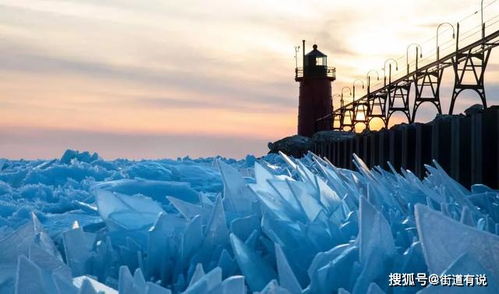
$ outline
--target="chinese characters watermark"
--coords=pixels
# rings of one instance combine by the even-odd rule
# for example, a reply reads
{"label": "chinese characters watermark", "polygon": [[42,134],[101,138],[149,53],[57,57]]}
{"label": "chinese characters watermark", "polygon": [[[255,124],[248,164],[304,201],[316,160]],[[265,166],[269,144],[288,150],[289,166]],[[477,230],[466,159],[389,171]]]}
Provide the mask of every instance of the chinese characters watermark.
{"label": "chinese characters watermark", "polygon": [[462,287],[488,287],[487,278],[486,274],[442,274],[442,275],[422,273],[389,273],[389,287],[413,287],[418,285],[422,287],[430,286]]}

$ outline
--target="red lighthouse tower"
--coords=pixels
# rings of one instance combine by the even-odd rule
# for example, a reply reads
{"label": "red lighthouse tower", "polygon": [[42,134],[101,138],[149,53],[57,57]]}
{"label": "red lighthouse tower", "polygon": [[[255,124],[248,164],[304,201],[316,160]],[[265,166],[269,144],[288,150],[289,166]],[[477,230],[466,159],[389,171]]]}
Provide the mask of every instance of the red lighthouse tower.
{"label": "red lighthouse tower", "polygon": [[298,121],[298,135],[311,137],[315,132],[325,130],[330,130],[332,125],[332,113],[333,109],[332,102],[332,89],[331,84],[335,79],[335,68],[327,66],[327,56],[317,49],[317,45],[313,44],[313,50],[305,55],[305,40],[303,40],[303,67],[295,70],[296,75],[294,80],[300,83]]}

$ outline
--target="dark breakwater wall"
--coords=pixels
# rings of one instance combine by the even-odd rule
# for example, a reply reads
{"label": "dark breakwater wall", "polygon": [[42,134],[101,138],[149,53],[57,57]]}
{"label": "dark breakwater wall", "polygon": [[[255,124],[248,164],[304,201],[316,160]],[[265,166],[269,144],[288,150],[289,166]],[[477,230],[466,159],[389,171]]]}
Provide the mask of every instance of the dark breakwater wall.
{"label": "dark breakwater wall", "polygon": [[475,111],[465,115],[445,115],[439,116],[429,123],[400,124],[387,129],[348,136],[331,136],[313,140],[312,151],[318,155],[328,158],[334,165],[339,167],[353,169],[352,156],[355,152],[370,168],[380,166],[385,169],[389,168],[387,162],[391,163],[396,170],[402,168],[410,170],[422,179],[425,172],[424,164],[431,164],[433,158],[447,171],[447,173],[466,187],[479,183],[499,190],[499,106],[493,106],[481,111]]}

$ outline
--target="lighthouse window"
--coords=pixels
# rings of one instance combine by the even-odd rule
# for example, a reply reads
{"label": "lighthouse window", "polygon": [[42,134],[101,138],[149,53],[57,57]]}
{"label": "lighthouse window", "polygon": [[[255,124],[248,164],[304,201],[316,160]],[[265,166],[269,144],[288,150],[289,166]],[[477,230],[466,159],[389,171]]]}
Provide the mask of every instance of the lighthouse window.
{"label": "lighthouse window", "polygon": [[319,66],[326,66],[326,58],[324,57],[317,57],[316,60],[316,65]]}

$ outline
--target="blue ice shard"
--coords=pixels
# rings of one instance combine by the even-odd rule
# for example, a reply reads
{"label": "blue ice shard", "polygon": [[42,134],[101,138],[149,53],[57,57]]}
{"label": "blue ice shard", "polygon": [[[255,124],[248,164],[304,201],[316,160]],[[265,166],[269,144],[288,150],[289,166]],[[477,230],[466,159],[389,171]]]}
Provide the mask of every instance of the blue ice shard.
{"label": "blue ice shard", "polygon": [[47,286],[48,289],[52,289],[55,288],[55,278],[66,281],[71,279],[71,269],[57,256],[52,255],[36,244],[31,244],[33,245],[29,248],[29,252],[28,259],[41,269],[41,275],[43,284]]}
{"label": "blue ice shard", "polygon": [[260,231],[260,221],[258,217],[254,215],[251,216],[243,217],[242,217],[234,219],[230,224],[230,231],[235,234],[238,238],[242,240],[246,240],[251,234],[254,231]]}
{"label": "blue ice shard", "polygon": [[95,195],[99,213],[102,218],[106,223],[110,230],[118,230],[122,229],[134,231],[135,230],[148,229],[156,220],[158,216],[163,210],[158,203],[144,196],[132,196],[111,192],[104,190],[95,190]]}
{"label": "blue ice shard", "polygon": [[262,290],[258,292],[254,292],[254,293],[259,294],[290,294],[290,292],[286,289],[280,286],[276,280],[271,280]]}
{"label": "blue ice shard", "polygon": [[223,249],[217,264],[217,266],[221,268],[222,269],[223,277],[229,277],[233,275],[238,271],[238,267],[237,263],[226,249]]}
{"label": "blue ice shard", "polygon": [[277,177],[274,175],[268,170],[260,164],[257,162],[254,167],[255,178],[256,184],[253,189],[253,190],[257,190],[266,191],[272,190],[272,187],[269,182],[273,180]]}
{"label": "blue ice shard", "polygon": [[305,213],[303,214],[308,218],[308,222],[312,222],[319,214],[323,209],[323,207],[318,199],[313,195],[317,192],[311,185],[302,182],[294,181],[288,181],[288,186],[289,184],[290,189],[294,196],[300,204],[302,208]]}
{"label": "blue ice shard", "polygon": [[366,262],[368,257],[374,253],[381,254],[389,257],[395,253],[395,246],[390,225],[383,215],[362,196],[360,199],[360,227],[359,231],[360,257],[360,261],[364,263]]}
{"label": "blue ice shard", "polygon": [[187,262],[188,259],[192,257],[192,256],[200,247],[203,242],[204,238],[203,228],[203,224],[200,216],[196,216],[187,224],[184,232],[181,236],[181,251],[183,262]]}
{"label": "blue ice shard", "polygon": [[191,286],[194,284],[204,276],[205,274],[202,264],[198,263],[195,268],[194,272],[192,275],[191,279],[189,283],[189,286]]}
{"label": "blue ice shard", "polygon": [[167,203],[165,196],[175,197],[188,202],[195,203],[199,203],[199,196],[197,192],[191,188],[189,184],[184,182],[161,181],[138,179],[121,179],[119,180],[102,182],[94,186],[93,189],[98,190],[106,190],[112,192],[129,195],[130,196],[138,194],[146,196],[161,203]]}
{"label": "blue ice shard", "polygon": [[188,287],[183,293],[186,294],[209,293],[219,287],[222,282],[222,273],[220,268],[217,267],[209,272],[200,276],[196,276],[196,280],[191,283]]}
{"label": "blue ice shard", "polygon": [[246,294],[246,289],[245,280],[243,276],[239,276],[235,275],[226,279],[217,287],[213,289],[212,293],[215,294]]}
{"label": "blue ice shard", "polygon": [[157,220],[148,232],[147,245],[147,254],[144,261],[144,268],[147,276],[159,280],[169,281],[172,277],[172,273],[175,269],[174,260],[180,250],[180,237],[184,231],[186,226],[186,220],[174,214],[168,214],[161,212]]}
{"label": "blue ice shard", "polygon": [[94,279],[88,276],[81,276],[73,278],[73,285],[77,288],[79,289],[79,294],[118,294],[118,291],[101,283]]}
{"label": "blue ice shard", "polygon": [[302,290],[300,285],[296,277],[287,260],[285,255],[280,246],[277,243],[275,246],[275,250],[279,280],[281,286],[286,289],[292,294],[301,294]]}
{"label": "blue ice shard", "polygon": [[358,276],[354,266],[357,262],[359,253],[357,246],[347,245],[339,245],[331,250],[319,260],[315,260],[309,270],[310,278],[310,283],[307,293],[317,293],[324,294],[331,293],[340,288],[352,289],[353,280],[352,276]]}
{"label": "blue ice shard", "polygon": [[223,247],[229,240],[229,231],[227,226],[225,212],[223,203],[221,197],[218,197],[214,207],[213,208],[210,217],[210,219],[207,225],[205,233],[205,238],[203,244],[205,246],[205,250],[212,250],[218,247]]}
{"label": "blue ice shard", "polygon": [[[31,251],[34,258],[38,257],[43,253],[45,257],[50,257],[47,263],[57,264],[62,261],[60,254],[53,241],[43,229],[41,224],[36,215],[32,213],[31,220],[12,233],[8,234],[0,240],[0,293],[4,292],[8,293],[13,291],[16,272],[16,268],[18,268],[18,257],[24,255],[25,257],[30,255],[30,248],[35,248]],[[27,263],[25,259],[22,264],[29,268],[32,262]]]}
{"label": "blue ice shard", "polygon": [[367,290],[367,294],[385,294],[385,292],[374,282],[370,284]]}
{"label": "blue ice shard", "polygon": [[[482,185],[474,185],[470,191],[455,183],[438,165],[427,167],[428,175],[423,181],[409,171],[387,171],[380,168],[369,169],[358,157],[353,156],[358,172],[337,168],[325,159],[309,154],[300,159],[270,155],[250,169],[247,162],[222,159],[140,161],[119,160],[111,162],[73,158],[66,161],[4,161],[0,173],[0,293],[17,293],[93,294],[97,292],[135,294],[203,293],[235,294],[248,292],[305,294],[354,293],[414,293],[421,290],[425,293],[441,292],[447,289],[435,287],[388,288],[389,272],[414,273],[420,272],[455,274],[466,272],[487,274],[489,286],[478,288],[486,293],[498,288],[498,263],[499,201],[498,192]],[[167,182],[173,180],[195,182],[196,192],[186,183]],[[214,170],[217,162],[221,172]],[[39,221],[30,211],[36,211]]]}
{"label": "blue ice shard", "polygon": [[119,283],[118,290],[120,294],[169,294],[172,292],[170,290],[150,282],[146,282],[143,275],[141,270],[139,269],[136,270],[133,277],[132,276],[127,266],[121,266],[119,274]]}
{"label": "blue ice shard", "polygon": [[344,217],[344,216],[339,209],[341,204],[341,199],[337,194],[324,180],[317,176],[315,176],[316,185],[317,187],[320,201],[324,207],[328,211],[327,215],[330,215],[338,211],[338,212],[335,216],[337,222],[339,223]]}
{"label": "blue ice shard", "polygon": [[167,198],[178,211],[188,220],[192,219],[193,218],[198,215],[201,216],[204,221],[208,220],[210,210],[209,209],[196,204],[193,204],[189,202],[184,201],[174,197],[167,196]]}
{"label": "blue ice shard", "polygon": [[134,283],[133,278],[127,266],[121,266],[119,270],[119,284],[118,289],[119,293],[126,294],[135,293],[138,291],[135,287]]}
{"label": "blue ice shard", "polygon": [[63,233],[63,240],[66,259],[67,264],[71,269],[73,275],[78,276],[83,275],[92,271],[92,267],[91,260],[93,255],[92,251],[95,240],[95,234],[91,233],[85,232],[77,225],[74,229],[67,231]]}
{"label": "blue ice shard", "polygon": [[457,275],[461,275],[464,281],[464,275],[468,274],[477,275],[483,275],[487,280],[487,286],[474,286],[473,288],[467,287],[460,287],[456,286],[452,287],[439,285],[437,286],[429,286],[425,288],[420,292],[421,294],[442,293],[470,293],[471,288],[473,293],[495,294],[499,288],[499,281],[493,278],[493,275],[487,270],[470,254],[466,253],[460,257],[441,274],[455,277]]}
{"label": "blue ice shard", "polygon": [[16,276],[15,293],[20,294],[33,294],[31,293],[50,294],[50,289],[44,283],[42,275],[42,270],[37,265],[33,263],[24,256],[20,255],[18,259],[17,274]]}
{"label": "blue ice shard", "polygon": [[97,292],[92,284],[88,279],[83,279],[82,282],[78,292],[78,294],[101,294],[105,292],[99,291],[101,292]]}
{"label": "blue ice shard", "polygon": [[146,285],[146,290],[145,294],[171,294],[171,290],[165,288],[153,283],[149,282],[147,282]]}
{"label": "blue ice shard", "polygon": [[422,244],[424,255],[429,271],[433,273],[442,273],[458,259],[465,254],[472,256],[475,260],[479,264],[493,276],[489,277],[499,281],[499,236],[465,225],[442,215],[442,214],[423,205],[417,204],[415,208],[416,221],[419,235]]}
{"label": "blue ice shard", "polygon": [[241,270],[246,277],[246,281],[252,291],[260,291],[265,287],[270,280],[275,279],[276,275],[274,269],[253,250],[247,248],[246,245],[233,234],[231,234],[230,237],[231,244],[238,264]]}
{"label": "blue ice shard", "polygon": [[78,294],[78,288],[75,287],[72,282],[72,279],[62,279],[57,276],[53,277],[55,287],[53,289],[59,294]]}
{"label": "blue ice shard", "polygon": [[238,216],[247,216],[252,214],[253,210],[253,204],[256,200],[253,191],[248,186],[238,171],[233,167],[219,160],[218,163],[224,185],[224,206],[229,213]]}

